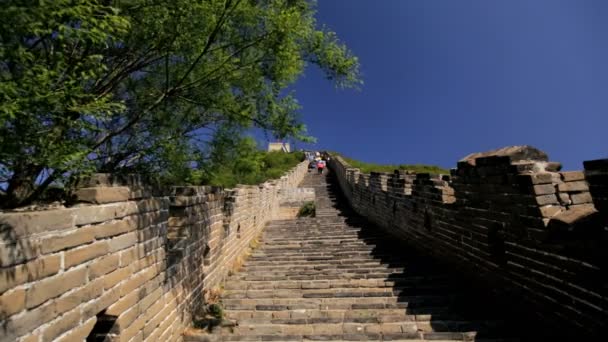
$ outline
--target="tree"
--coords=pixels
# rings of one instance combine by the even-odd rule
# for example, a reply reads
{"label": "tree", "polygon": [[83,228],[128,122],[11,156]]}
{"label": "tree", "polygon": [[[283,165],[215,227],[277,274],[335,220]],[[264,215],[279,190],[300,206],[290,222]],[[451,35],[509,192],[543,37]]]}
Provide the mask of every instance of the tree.
{"label": "tree", "polygon": [[225,125],[244,128],[254,125],[266,129],[279,138],[307,139],[306,128],[299,119],[299,108],[294,94],[284,95],[285,89],[297,79],[308,63],[317,64],[338,87],[353,87],[359,84],[358,61],[330,30],[317,28],[313,2],[305,0],[95,0],[88,1],[66,0],[44,1],[6,0],[0,10],[0,181],[5,184],[6,194],[1,206],[14,207],[31,203],[52,183],[62,182],[66,177],[89,172],[159,172],[170,163],[194,161],[216,128]]}

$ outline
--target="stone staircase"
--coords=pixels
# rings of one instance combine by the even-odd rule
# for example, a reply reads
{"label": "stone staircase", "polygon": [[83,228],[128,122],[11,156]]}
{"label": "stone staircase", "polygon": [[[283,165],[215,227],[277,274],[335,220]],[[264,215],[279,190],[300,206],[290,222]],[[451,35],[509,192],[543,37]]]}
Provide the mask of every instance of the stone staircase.
{"label": "stone staircase", "polygon": [[236,326],[220,330],[221,339],[225,341],[306,341],[310,340],[379,341],[411,340],[474,341],[521,341],[515,334],[517,330],[504,320],[505,314],[498,305],[468,284],[459,283],[456,275],[398,243],[341,205],[345,200],[338,201],[339,192],[333,183],[330,175],[319,175],[315,172],[307,175],[300,187],[314,187],[316,191],[316,218],[273,221],[266,228],[261,243],[246,262],[241,271],[228,278],[222,298],[226,318],[236,322]]}

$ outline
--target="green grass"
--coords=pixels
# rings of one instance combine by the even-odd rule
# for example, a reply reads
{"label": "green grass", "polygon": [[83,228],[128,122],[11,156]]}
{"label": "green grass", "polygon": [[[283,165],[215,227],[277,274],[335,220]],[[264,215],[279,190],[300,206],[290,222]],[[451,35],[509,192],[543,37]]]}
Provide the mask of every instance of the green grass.
{"label": "green grass", "polygon": [[[362,173],[379,172],[386,172],[391,173],[395,170],[403,170],[412,171],[418,173],[447,174],[449,174],[449,170],[438,166],[421,164],[398,164],[384,165],[364,162],[349,158],[342,155],[338,154],[352,167],[360,169]],[[337,153],[331,153],[335,155]]]}
{"label": "green grass", "polygon": [[315,201],[309,201],[304,204],[300,209],[297,215],[297,217],[315,217],[316,211]]}

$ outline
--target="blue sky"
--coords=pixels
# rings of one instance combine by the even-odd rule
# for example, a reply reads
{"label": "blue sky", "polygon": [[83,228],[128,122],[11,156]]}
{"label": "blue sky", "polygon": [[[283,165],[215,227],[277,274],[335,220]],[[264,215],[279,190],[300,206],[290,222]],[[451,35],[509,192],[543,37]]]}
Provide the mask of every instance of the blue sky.
{"label": "blue sky", "polygon": [[319,0],[317,20],[336,32],[360,59],[365,84],[360,91],[338,90],[315,68],[309,67],[295,88],[309,132],[318,138],[317,148],[338,151],[360,160],[382,163],[425,163],[454,168],[458,158],[471,153],[509,145],[530,144],[547,152],[552,160],[562,162],[565,169],[582,169],[582,160],[608,157],[608,22],[608,0],[519,0],[499,1],[477,0]]}

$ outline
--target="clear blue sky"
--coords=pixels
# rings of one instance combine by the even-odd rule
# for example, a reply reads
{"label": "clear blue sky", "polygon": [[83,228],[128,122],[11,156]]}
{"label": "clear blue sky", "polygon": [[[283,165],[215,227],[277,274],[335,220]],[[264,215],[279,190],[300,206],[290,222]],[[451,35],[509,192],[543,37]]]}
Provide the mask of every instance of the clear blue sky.
{"label": "clear blue sky", "polygon": [[498,1],[476,0],[319,0],[317,20],[335,31],[360,59],[365,84],[360,91],[338,90],[311,66],[296,86],[297,95],[303,107],[303,118],[312,134],[318,138],[317,148],[337,151],[361,160],[383,163],[425,163],[454,168],[458,158],[470,153],[509,145],[530,144],[547,152],[552,160],[562,162],[566,169],[582,169],[582,160],[608,157],[608,19],[608,0],[518,0]]}

